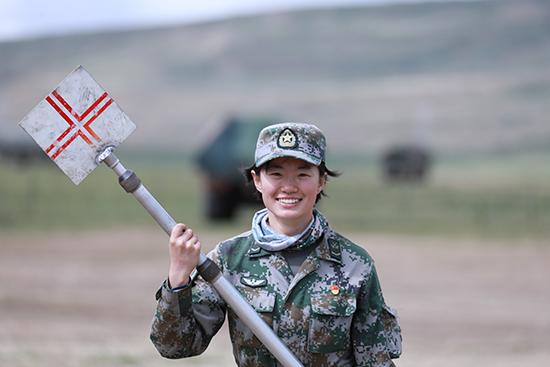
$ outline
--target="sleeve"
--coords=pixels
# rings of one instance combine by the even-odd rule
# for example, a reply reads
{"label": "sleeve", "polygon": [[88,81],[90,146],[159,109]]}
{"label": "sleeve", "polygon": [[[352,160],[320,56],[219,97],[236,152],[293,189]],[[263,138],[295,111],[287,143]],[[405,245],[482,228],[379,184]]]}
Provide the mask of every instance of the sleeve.
{"label": "sleeve", "polygon": [[400,327],[396,312],[385,304],[378,278],[374,265],[373,264],[371,273],[362,286],[359,295],[357,302],[357,309],[353,321],[351,336],[355,358],[358,366],[385,367],[394,366],[392,359],[398,358],[401,354],[401,348],[402,340]]}
{"label": "sleeve", "polygon": [[[175,359],[199,355],[206,349],[212,339],[224,322],[226,310],[226,305],[212,286],[194,274],[191,283],[186,287],[180,287],[176,290],[171,290],[166,280],[156,293],[157,303],[156,312],[152,322],[150,338],[158,352],[165,358]],[[208,256],[218,263],[213,250]]]}

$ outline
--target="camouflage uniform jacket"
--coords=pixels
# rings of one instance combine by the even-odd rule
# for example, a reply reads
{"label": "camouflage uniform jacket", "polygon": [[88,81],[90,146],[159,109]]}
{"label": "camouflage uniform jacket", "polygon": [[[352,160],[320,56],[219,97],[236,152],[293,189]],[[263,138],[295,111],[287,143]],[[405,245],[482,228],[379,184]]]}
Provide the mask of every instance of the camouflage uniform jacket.
{"label": "camouflage uniform jacket", "polygon": [[[365,250],[334,232],[330,231],[320,239],[295,276],[281,254],[269,252],[257,246],[250,231],[221,243],[207,255],[220,266],[225,277],[233,284],[305,366],[394,366],[390,358],[397,358],[401,352],[401,334],[399,325],[394,311],[385,305],[373,261]],[[277,362],[246,325],[240,321],[212,287],[201,278],[193,277],[192,285],[178,292],[171,291],[165,282],[157,293],[158,304],[151,331],[151,340],[162,356],[169,358],[181,358],[201,354],[207,347],[211,339],[223,324],[227,310],[234,357],[238,366],[279,366]]]}

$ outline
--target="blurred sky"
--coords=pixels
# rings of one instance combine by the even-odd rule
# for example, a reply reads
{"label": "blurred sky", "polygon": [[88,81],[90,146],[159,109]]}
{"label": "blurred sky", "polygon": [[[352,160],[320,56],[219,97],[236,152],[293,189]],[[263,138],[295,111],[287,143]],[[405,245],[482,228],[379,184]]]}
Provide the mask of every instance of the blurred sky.
{"label": "blurred sky", "polygon": [[177,0],[25,0],[0,0],[0,41],[12,40],[78,32],[87,32],[97,30],[130,28],[202,21],[239,15],[289,9],[366,4],[419,2],[423,0],[209,0],[203,1]]}

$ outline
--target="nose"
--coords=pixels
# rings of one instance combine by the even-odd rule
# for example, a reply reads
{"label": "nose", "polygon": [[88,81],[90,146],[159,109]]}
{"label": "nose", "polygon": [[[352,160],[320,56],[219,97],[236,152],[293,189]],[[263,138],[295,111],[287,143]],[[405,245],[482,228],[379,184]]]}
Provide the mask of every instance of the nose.
{"label": "nose", "polygon": [[288,177],[290,178],[287,178],[283,181],[281,189],[284,193],[294,193],[298,191],[298,188],[295,179]]}

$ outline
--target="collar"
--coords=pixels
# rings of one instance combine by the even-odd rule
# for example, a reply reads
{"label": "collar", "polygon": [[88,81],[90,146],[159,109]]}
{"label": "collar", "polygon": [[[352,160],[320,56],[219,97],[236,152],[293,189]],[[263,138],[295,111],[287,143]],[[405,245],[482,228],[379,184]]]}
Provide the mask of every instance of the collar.
{"label": "collar", "polygon": [[335,239],[331,231],[327,232],[329,233],[325,233],[316,249],[316,253],[318,258],[329,261],[335,262],[342,265],[341,254],[341,246],[339,242]]}
{"label": "collar", "polygon": [[[315,250],[316,257],[320,259],[334,262],[342,265],[341,254],[341,246],[339,242],[333,237],[332,233],[328,232],[330,233],[323,235],[321,239],[319,244]],[[254,242],[249,249],[246,255],[251,258],[257,258],[271,255],[273,253],[264,249]]]}
{"label": "collar", "polygon": [[256,258],[270,255],[272,253],[268,251],[259,246],[259,244],[254,241],[253,242],[248,251],[247,254],[250,258]]}

